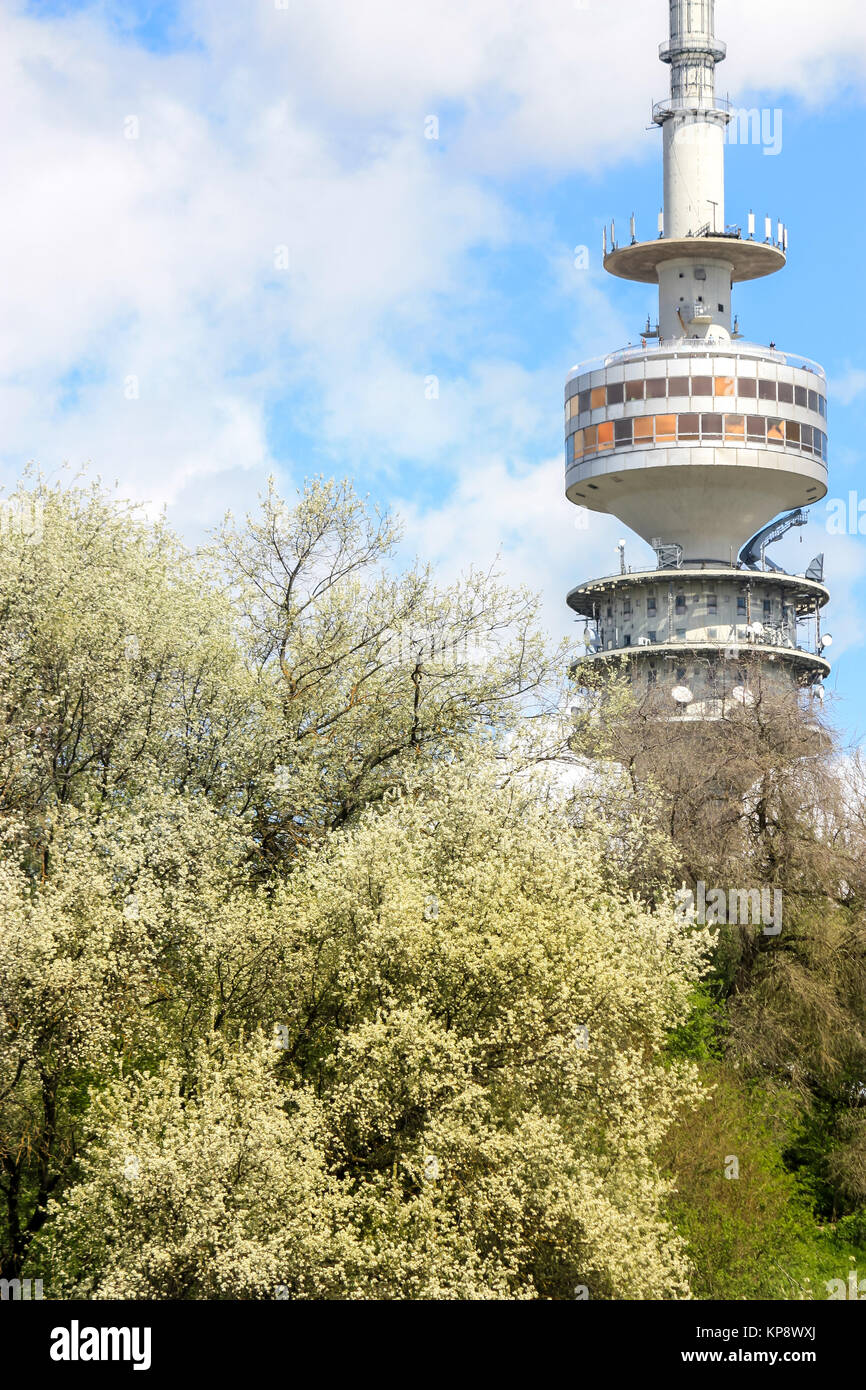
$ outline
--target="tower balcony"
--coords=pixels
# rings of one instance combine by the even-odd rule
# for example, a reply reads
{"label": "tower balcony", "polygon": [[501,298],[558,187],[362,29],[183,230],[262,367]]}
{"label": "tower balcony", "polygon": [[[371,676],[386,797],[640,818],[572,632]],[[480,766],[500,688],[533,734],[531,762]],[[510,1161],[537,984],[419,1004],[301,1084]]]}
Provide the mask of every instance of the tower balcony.
{"label": "tower balcony", "polygon": [[656,689],[660,693],[684,686],[692,696],[682,713],[701,719],[723,712],[712,707],[720,700],[725,708],[736,691],[751,690],[760,686],[768,689],[805,691],[822,683],[831,673],[830,663],[822,657],[794,648],[785,649],[757,643],[721,646],[717,643],[679,643],[640,648],[625,648],[589,654],[578,659],[571,668],[571,674],[578,684],[591,684],[590,671],[600,674],[614,667],[628,665],[633,689]]}
{"label": "tower balcony", "polygon": [[729,99],[718,97],[712,89],[712,85],[708,83],[699,90],[694,90],[690,96],[669,96],[653,103],[652,112],[652,119],[655,124],[663,125],[669,120],[678,116],[700,116],[726,125],[731,121],[733,106]]}
{"label": "tower balcony", "polygon": [[686,685],[702,701],[754,682],[755,673],[766,673],[768,679],[789,688],[811,686],[829,675],[820,615],[830,596],[824,585],[801,575],[720,568],[695,571],[665,569],[615,575],[581,584],[568,595],[569,607],[587,620],[586,655],[578,660],[575,671],[627,662],[635,682],[663,686]]}
{"label": "tower balcony", "polygon": [[773,240],[763,242],[743,237],[738,230],[727,233],[708,230],[695,235],[663,237],[650,241],[612,247],[604,257],[604,269],[617,277],[636,282],[657,285],[659,281],[659,268],[668,262],[688,260],[717,263],[729,269],[731,282],[735,284],[766,277],[782,269],[787,259],[784,247]]}

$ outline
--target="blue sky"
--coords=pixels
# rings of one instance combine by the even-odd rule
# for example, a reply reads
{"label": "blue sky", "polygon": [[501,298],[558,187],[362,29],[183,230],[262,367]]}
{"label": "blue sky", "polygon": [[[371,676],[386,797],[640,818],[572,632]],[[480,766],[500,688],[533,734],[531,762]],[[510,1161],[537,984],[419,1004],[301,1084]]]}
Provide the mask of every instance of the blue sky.
{"label": "blue sky", "polygon": [[119,41],[136,44],[154,53],[168,53],[196,45],[195,33],[185,25],[182,0],[154,0],[150,3],[108,3],[94,5],[91,0],[30,0],[24,7],[24,13],[45,21],[67,18],[89,10],[97,10],[104,24]]}
{"label": "blue sky", "polygon": [[[551,632],[573,631],[563,595],[576,581],[612,571],[621,523],[602,517],[580,532],[563,494],[562,382],[573,363],[632,341],[655,304],[651,290],[605,277],[600,265],[601,225],[613,215],[623,232],[634,210],[640,235],[653,236],[661,195],[660,133],[647,129],[651,101],[665,94],[669,74],[655,56],[668,22],[666,1],[464,0],[329,0],[170,0],[149,4],[0,0],[5,41],[0,86],[3,128],[0,314],[0,479],[8,488],[29,458],[53,476],[64,464],[97,473],[168,516],[194,542],[230,507],[242,513],[273,471],[287,492],[307,473],[352,474],[361,490],[403,513],[406,554],[432,559],[446,576],[499,554],[505,575],[541,590]],[[866,424],[861,152],[866,130],[866,10],[837,0],[818,26],[806,0],[717,0],[717,30],[730,49],[719,83],[737,105],[782,110],[782,152],[768,157],[760,146],[728,147],[727,221],[743,222],[750,207],[789,224],[790,262],[784,273],[735,293],[745,337],[821,360],[830,374],[830,499],[866,491],[859,454]],[[820,549],[827,553],[837,719],[859,742],[866,726],[863,600],[866,595],[866,535],[829,536],[822,503],[808,528],[777,547],[778,559],[798,570]],[[575,269],[574,247],[590,247],[590,269]]]}

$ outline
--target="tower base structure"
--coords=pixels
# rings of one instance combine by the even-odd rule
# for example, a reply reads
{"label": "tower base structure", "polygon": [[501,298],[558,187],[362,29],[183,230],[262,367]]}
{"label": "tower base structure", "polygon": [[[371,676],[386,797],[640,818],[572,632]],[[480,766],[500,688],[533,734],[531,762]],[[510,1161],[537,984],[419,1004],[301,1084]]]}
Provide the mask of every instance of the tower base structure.
{"label": "tower base structure", "polygon": [[658,708],[687,719],[722,718],[732,701],[748,704],[765,693],[807,690],[823,680],[831,668],[822,653],[821,610],[830,598],[825,586],[804,576],[724,567],[705,566],[621,574],[586,582],[570,592],[567,603],[585,621],[586,656],[577,663],[573,674],[580,683],[594,684],[591,667],[599,673],[617,664],[627,668],[635,696],[644,699],[658,692]]}

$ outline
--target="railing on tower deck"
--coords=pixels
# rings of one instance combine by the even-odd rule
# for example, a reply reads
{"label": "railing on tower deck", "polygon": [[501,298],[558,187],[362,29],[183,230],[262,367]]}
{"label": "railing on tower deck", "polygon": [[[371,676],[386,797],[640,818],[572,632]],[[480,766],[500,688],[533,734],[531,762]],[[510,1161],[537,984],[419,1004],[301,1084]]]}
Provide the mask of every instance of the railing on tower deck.
{"label": "railing on tower deck", "polygon": [[[689,231],[686,236],[677,240],[693,240],[711,239],[715,242],[719,240],[734,240],[757,245],[771,246],[781,251],[787,256],[788,243],[787,238],[787,228],[777,220],[777,226],[783,229],[775,238],[772,234],[772,218],[767,218],[770,230],[763,242],[756,241],[754,232],[750,231],[745,239],[740,224],[726,224],[724,230],[719,230],[709,223],[701,227],[697,232]],[[607,245],[607,225],[604,229],[605,238],[603,244],[606,254],[620,251],[624,247],[615,239],[615,218],[610,223],[611,239],[609,249]],[[633,216],[631,220],[632,236],[629,246],[637,246],[639,242],[634,230],[635,220]],[[657,239],[660,242],[666,239],[661,229]]]}
{"label": "railing on tower deck", "polygon": [[710,36],[698,37],[682,36],[676,39],[670,38],[659,44],[659,60],[666,62],[670,61],[672,54],[682,55],[697,54],[710,54],[718,61],[722,61],[726,55],[727,48],[725,43]]}
{"label": "railing on tower deck", "polygon": [[826,659],[817,639],[802,632],[802,627],[809,622],[809,618],[800,618],[796,636],[789,630],[764,626],[760,634],[750,633],[747,624],[730,624],[725,639],[714,639],[693,635],[682,638],[667,637],[654,641],[639,641],[635,644],[620,645],[616,636],[606,648],[602,646],[599,633],[600,620],[586,619],[588,632],[592,635],[586,644],[586,656],[603,656],[612,651],[642,655],[662,647],[669,648],[727,650],[735,647],[745,655],[753,648],[766,648]]}
{"label": "railing on tower deck", "polygon": [[697,112],[710,115],[717,114],[729,120],[736,108],[728,98],[712,95],[705,104],[689,99],[675,99],[669,96],[654,103],[652,107],[652,122],[659,125],[671,116]]}
{"label": "railing on tower deck", "polygon": [[569,381],[588,372],[647,358],[672,358],[702,356],[721,356],[737,358],[752,358],[809,371],[826,382],[826,373],[820,364],[800,354],[793,354],[736,339],[720,341],[703,338],[698,340],[678,339],[651,346],[628,346],[605,355],[579,363],[568,372]]}

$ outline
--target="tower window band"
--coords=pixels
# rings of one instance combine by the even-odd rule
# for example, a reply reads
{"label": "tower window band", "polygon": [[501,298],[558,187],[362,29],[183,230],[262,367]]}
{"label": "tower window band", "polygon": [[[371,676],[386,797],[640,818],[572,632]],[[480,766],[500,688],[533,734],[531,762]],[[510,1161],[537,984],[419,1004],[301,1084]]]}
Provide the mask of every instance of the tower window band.
{"label": "tower window band", "polygon": [[732,414],[686,412],[679,414],[657,414],[605,422],[578,430],[569,436],[569,462],[574,462],[617,448],[665,447],[678,443],[719,445],[723,439],[732,446],[761,445],[808,453],[824,462],[828,461],[828,438],[822,430],[799,422],[772,417]]}

